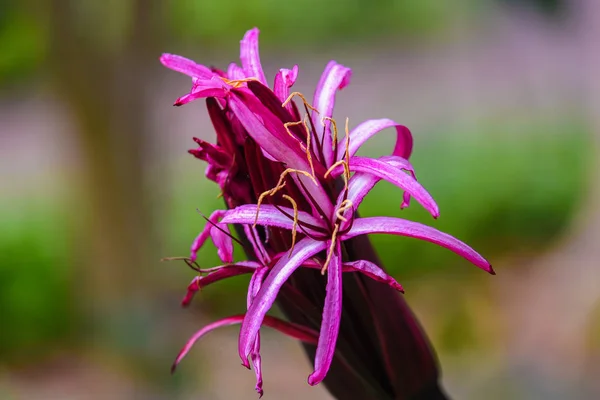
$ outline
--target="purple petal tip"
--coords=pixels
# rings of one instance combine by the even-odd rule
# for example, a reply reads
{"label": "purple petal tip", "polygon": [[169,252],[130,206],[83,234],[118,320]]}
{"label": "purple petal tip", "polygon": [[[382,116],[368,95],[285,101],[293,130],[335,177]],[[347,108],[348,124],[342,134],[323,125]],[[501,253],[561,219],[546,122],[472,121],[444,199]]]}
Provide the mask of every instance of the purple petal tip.
{"label": "purple petal tip", "polygon": [[177,366],[177,362],[174,362],[171,367],[170,369],[170,373],[173,374],[175,373]]}
{"label": "purple petal tip", "polygon": [[488,267],[488,272],[492,275],[496,275],[496,273],[492,267],[492,266],[490,263]]}

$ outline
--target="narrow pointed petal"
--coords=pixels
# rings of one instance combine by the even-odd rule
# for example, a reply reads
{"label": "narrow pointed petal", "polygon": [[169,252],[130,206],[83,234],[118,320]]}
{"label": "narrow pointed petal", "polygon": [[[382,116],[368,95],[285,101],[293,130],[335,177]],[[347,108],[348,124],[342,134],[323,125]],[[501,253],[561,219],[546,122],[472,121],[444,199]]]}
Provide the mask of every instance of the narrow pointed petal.
{"label": "narrow pointed petal", "polygon": [[330,61],[324,71],[316,88],[313,100],[313,105],[320,113],[313,113],[313,120],[316,130],[315,134],[320,142],[323,129],[325,129],[322,146],[325,158],[324,163],[328,166],[332,165],[334,157],[332,145],[332,138],[330,126],[330,122],[323,119],[325,117],[332,118],[335,101],[335,96],[337,91],[342,89],[350,83],[351,73],[351,69],[344,66],[334,61]]}
{"label": "narrow pointed petal", "polygon": [[194,101],[198,99],[212,97],[224,97],[226,94],[225,90],[222,86],[218,86],[214,86],[200,87],[195,88],[193,92],[182,96],[177,99],[176,100],[173,105],[176,106],[181,106],[190,102]]}
{"label": "narrow pointed petal", "polygon": [[[350,136],[349,153],[350,157],[354,156],[360,147],[370,138],[381,131],[387,128],[395,128],[397,133],[397,140],[392,155],[399,156],[403,158],[408,159],[412,153],[413,139],[411,132],[407,127],[401,125],[390,119],[375,119],[368,120],[360,124],[350,132]],[[345,149],[343,146],[339,146],[338,149],[337,159],[342,159],[344,155]]]}
{"label": "narrow pointed petal", "polygon": [[259,42],[258,44],[259,31],[256,27],[248,31],[247,31],[240,43],[240,58],[243,70],[248,78],[252,77],[257,79],[262,83],[267,85],[267,83],[260,60],[259,53]]}
{"label": "narrow pointed petal", "polygon": [[[278,98],[283,102],[289,97],[290,89],[294,84],[297,78],[299,69],[298,65],[294,65],[291,70],[283,68],[279,70],[275,77],[274,82],[273,91]],[[286,105],[286,107],[291,114],[293,111],[291,103]]]}
{"label": "narrow pointed petal", "polygon": [[211,238],[217,250],[218,255],[222,262],[227,264],[233,262],[233,250],[234,250],[232,237],[231,236],[227,224],[219,223],[211,229]]}
{"label": "narrow pointed petal", "polygon": [[239,354],[242,361],[243,365],[248,366],[248,356],[252,350],[255,338],[258,332],[267,312],[274,302],[281,287],[296,269],[301,266],[304,261],[319,252],[325,249],[326,243],[314,241],[308,237],[295,244],[294,251],[291,255],[286,255],[278,261],[272,269],[260,290],[248,310],[241,327],[239,341]]}
{"label": "narrow pointed petal", "polygon": [[338,241],[327,270],[327,280],[326,294],[320,333],[315,358],[315,370],[308,378],[309,385],[315,385],[321,382],[327,374],[331,365],[334,355],[340,326],[342,309],[342,270],[341,247]]}
{"label": "narrow pointed petal", "polygon": [[[271,122],[269,118],[275,118],[266,108],[256,100],[253,95],[247,94],[241,91],[235,91],[235,95],[231,97],[230,105],[232,110],[248,133],[258,144],[265,151],[274,159],[287,165],[292,168],[310,171],[310,166],[305,156],[298,145],[293,138],[288,135],[281,122],[274,122],[266,126],[266,122]],[[261,116],[260,120],[257,114]]]}
{"label": "narrow pointed petal", "polygon": [[211,231],[214,227],[213,224],[215,224],[226,214],[226,210],[218,210],[214,211],[208,219],[208,221],[205,226],[201,233],[196,237],[191,246],[190,251],[190,259],[192,262],[196,260],[197,256],[197,253],[210,235]]}
{"label": "narrow pointed petal", "polygon": [[[259,208],[255,205],[245,205],[237,207],[235,209],[228,211],[221,221],[222,223],[231,224],[254,224],[255,222],[259,225],[276,227],[289,230],[293,228],[294,221],[289,217],[294,215],[294,209],[287,207],[276,207],[272,205],[264,204]],[[298,211],[298,220],[304,223],[312,226],[325,228],[323,221],[306,212]],[[314,233],[312,229],[307,229],[310,233]],[[289,216],[287,216],[279,210],[286,212]],[[257,217],[257,209],[258,211],[258,220]]]}
{"label": "narrow pointed petal", "polygon": [[[317,334],[314,330],[270,316],[265,316],[263,322],[264,325],[272,328],[292,338],[308,343],[313,344],[317,344]],[[241,314],[225,318],[214,322],[205,326],[194,334],[188,341],[178,354],[171,368],[172,374],[180,362],[185,357],[196,342],[208,333],[220,327],[233,325],[241,323],[245,319],[245,314]]]}
{"label": "narrow pointed petal", "polygon": [[198,78],[204,80],[210,80],[215,74],[206,66],[198,64],[191,60],[181,56],[166,53],[161,55],[160,62],[166,67],[194,78]]}
{"label": "narrow pointed petal", "polygon": [[404,291],[403,287],[391,276],[384,272],[384,270],[374,263],[366,260],[359,260],[357,261],[347,262],[343,264],[343,268],[344,272],[353,270],[360,272],[374,280],[388,284],[391,287],[401,292],[405,292]]}
{"label": "narrow pointed petal", "polygon": [[495,274],[490,263],[472,248],[463,242],[450,235],[428,226],[415,222],[398,218],[388,217],[369,217],[365,218],[357,218],[354,222],[351,230],[341,238],[345,240],[360,235],[378,233],[386,233],[416,238],[437,244],[450,250],[466,259],[478,267],[492,274]]}
{"label": "narrow pointed petal", "polygon": [[254,347],[250,355],[250,357],[253,367],[256,378],[256,382],[255,389],[258,394],[260,399],[263,395],[263,391],[262,364],[260,353],[260,333],[258,333],[255,342]]}
{"label": "narrow pointed petal", "polygon": [[[357,172],[368,173],[390,182],[402,189],[417,200],[436,219],[439,215],[439,209],[433,198],[415,178],[407,174],[400,169],[380,160],[363,157],[355,157],[350,158],[350,171]],[[405,202],[406,198],[402,200]]]}

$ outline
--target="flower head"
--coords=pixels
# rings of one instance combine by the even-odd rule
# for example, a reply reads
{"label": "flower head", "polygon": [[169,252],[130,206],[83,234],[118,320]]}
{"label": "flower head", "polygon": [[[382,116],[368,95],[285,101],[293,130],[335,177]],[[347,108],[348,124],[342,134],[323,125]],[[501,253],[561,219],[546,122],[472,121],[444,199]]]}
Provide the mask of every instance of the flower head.
{"label": "flower head", "polygon": [[[183,304],[188,304],[195,292],[208,284],[236,275],[251,273],[246,315],[222,321],[200,331],[190,342],[215,327],[241,321],[238,354],[247,368],[252,360],[257,376],[257,390],[262,394],[262,377],[260,371],[260,329],[263,324],[273,326],[274,319],[266,314],[282,291],[292,291],[296,299],[309,298],[292,280],[298,269],[320,271],[326,281],[321,321],[306,319],[306,325],[320,326],[318,336],[313,328],[279,322],[283,332],[299,337],[297,328],[310,333],[301,340],[317,343],[313,371],[307,380],[312,386],[324,380],[334,360],[343,312],[344,274],[357,273],[402,292],[402,287],[372,259],[356,257],[349,243],[366,234],[383,233],[416,238],[434,243],[451,250],[487,272],[493,273],[491,265],[469,246],[449,235],[422,224],[395,217],[359,217],[357,210],[366,195],[382,179],[404,190],[401,207],[408,207],[411,196],[435,218],[439,216],[438,205],[417,180],[412,166],[408,160],[413,148],[412,134],[407,128],[389,119],[368,120],[351,129],[347,118],[343,129],[333,117],[336,92],[350,83],[351,69],[332,61],[328,63],[317,86],[311,103],[300,93],[290,91],[298,75],[298,67],[280,70],[275,77],[273,87],[269,87],[259,59],[257,28],[248,31],[241,42],[241,66],[231,63],[226,73],[209,68],[179,56],[165,54],[160,58],[163,65],[192,77],[192,89],[174,103],[179,106],[206,97],[208,111],[216,131],[217,144],[195,139],[199,147],[189,152],[208,163],[206,176],[219,185],[228,209],[215,211],[207,220],[206,227],[193,242],[189,262],[195,262],[197,252],[210,236],[224,265],[208,270],[198,270],[207,274],[193,279]],[[369,138],[388,128],[396,129],[396,142],[391,155],[369,159],[355,154]],[[233,244],[229,227],[235,227],[251,260],[233,263]]]}

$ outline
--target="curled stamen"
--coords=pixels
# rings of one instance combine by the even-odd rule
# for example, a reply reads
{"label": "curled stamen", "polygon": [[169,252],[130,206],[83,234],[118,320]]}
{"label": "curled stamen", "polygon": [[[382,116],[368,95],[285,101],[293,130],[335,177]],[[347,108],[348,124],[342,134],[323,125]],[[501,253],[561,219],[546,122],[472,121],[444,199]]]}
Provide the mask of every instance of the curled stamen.
{"label": "curled stamen", "polygon": [[353,204],[351,200],[347,199],[340,204],[340,206],[336,212],[336,217],[340,220],[346,222],[347,222],[347,218],[345,218],[342,214],[349,209],[353,209]]}
{"label": "curled stamen", "polygon": [[259,81],[258,79],[253,77],[235,80],[230,80],[224,77],[218,77],[222,80],[227,84],[231,85],[235,88],[237,88],[241,87],[243,83],[246,83],[252,81]]}
{"label": "curled stamen", "polygon": [[255,220],[253,227],[256,227],[261,204],[266,196],[272,196],[280,190],[285,187],[286,183],[284,179],[289,174],[293,172],[299,174],[309,177],[318,187],[318,183],[315,177],[306,171],[289,168],[283,171],[277,184],[275,187],[260,194],[257,203],[257,208]]}
{"label": "curled stamen", "polygon": [[337,240],[337,234],[339,230],[340,226],[337,222],[335,226],[334,230],[332,234],[330,247],[328,251],[327,257],[325,261],[321,270],[321,274],[324,275],[327,270],[329,264],[333,255],[333,254]]}
{"label": "curled stamen", "polygon": [[[311,154],[311,136],[308,127],[307,123],[308,115],[305,115],[304,119],[300,121],[284,123],[284,127],[289,135],[298,142],[301,148],[306,154],[307,160],[310,166],[312,175],[314,178],[315,174],[314,166]],[[289,126],[294,126],[303,124],[306,130],[307,136],[307,142],[306,146],[289,130]]]}
{"label": "curled stamen", "polygon": [[299,218],[298,213],[298,207],[296,201],[291,197],[285,194],[282,197],[288,200],[292,205],[294,212],[292,230],[292,241],[290,251],[290,257],[293,251],[296,239],[296,235],[297,231]]}
{"label": "curled stamen", "polygon": [[293,97],[298,96],[302,101],[304,105],[313,111],[314,111],[318,113],[320,112],[308,102],[302,93],[298,92],[292,92],[288,97],[282,104],[282,107],[288,106],[286,105],[289,104]]}
{"label": "curled stamen", "polygon": [[337,125],[335,119],[326,116],[322,118],[322,124],[325,125],[325,121],[329,121],[331,123],[333,135],[332,144],[332,150],[335,151],[337,150],[338,133],[337,129]]}

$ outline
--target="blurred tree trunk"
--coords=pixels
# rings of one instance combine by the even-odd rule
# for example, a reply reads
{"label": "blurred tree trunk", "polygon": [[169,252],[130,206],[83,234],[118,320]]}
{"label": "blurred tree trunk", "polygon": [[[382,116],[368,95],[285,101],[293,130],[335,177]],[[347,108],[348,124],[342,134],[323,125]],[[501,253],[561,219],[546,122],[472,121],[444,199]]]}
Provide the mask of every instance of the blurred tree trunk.
{"label": "blurred tree trunk", "polygon": [[148,114],[147,100],[153,86],[148,74],[157,57],[161,34],[157,20],[161,15],[161,0],[137,0],[118,2],[92,2],[64,0],[48,0],[50,43],[49,63],[51,76],[56,90],[69,109],[76,124],[77,142],[80,152],[82,170],[73,175],[78,178],[73,184],[82,198],[83,209],[72,210],[79,217],[74,246],[77,252],[75,261],[80,306],[89,318],[92,340],[103,340],[101,333],[114,313],[127,307],[130,300],[140,293],[148,279],[148,263],[157,259],[156,239],[152,211],[152,199],[147,190],[144,163],[151,137],[147,126]]}

